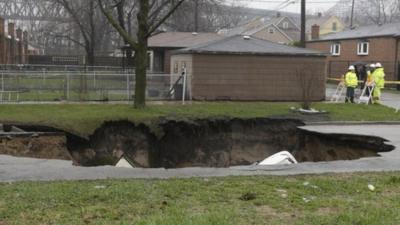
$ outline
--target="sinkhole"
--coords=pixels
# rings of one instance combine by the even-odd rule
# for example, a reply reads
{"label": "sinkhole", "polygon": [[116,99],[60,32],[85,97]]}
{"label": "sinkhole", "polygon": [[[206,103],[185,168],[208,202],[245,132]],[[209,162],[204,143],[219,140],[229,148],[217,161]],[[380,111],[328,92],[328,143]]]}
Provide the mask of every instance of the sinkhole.
{"label": "sinkhole", "polygon": [[[343,160],[352,160],[367,157],[377,157],[382,152],[392,151],[394,146],[387,144],[387,140],[379,137],[358,135],[340,134],[326,134],[304,130],[300,127],[305,125],[302,121],[293,119],[254,118],[250,119],[228,118],[217,118],[213,119],[179,120],[162,119],[149,125],[137,124],[127,121],[106,122],[86,139],[60,130],[41,126],[8,125],[0,133],[0,154],[29,157],[59,159],[71,159],[76,166],[90,166],[115,165],[123,155],[131,161],[136,167],[151,168],[215,167],[225,167],[254,164],[276,153],[284,150],[288,151],[300,162],[313,162]],[[14,128],[15,132],[9,132]]]}

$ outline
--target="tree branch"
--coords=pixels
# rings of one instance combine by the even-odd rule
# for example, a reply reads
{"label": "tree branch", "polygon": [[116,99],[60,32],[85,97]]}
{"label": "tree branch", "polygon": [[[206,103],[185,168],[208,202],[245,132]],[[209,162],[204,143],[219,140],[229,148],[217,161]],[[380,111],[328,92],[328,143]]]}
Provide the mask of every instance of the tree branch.
{"label": "tree branch", "polygon": [[[162,24],[171,16],[174,12],[185,0],[179,0],[179,2],[173,7],[172,8],[168,13],[155,24],[150,24],[149,30],[146,36],[148,37]],[[152,22],[154,23],[156,21]]]}
{"label": "tree branch", "polygon": [[113,17],[111,12],[104,7],[102,0],[98,0],[99,6],[102,12],[106,17],[109,22],[117,31],[122,37],[132,48],[136,49],[137,47],[137,43],[129,34],[124,28],[120,26],[120,25]]}

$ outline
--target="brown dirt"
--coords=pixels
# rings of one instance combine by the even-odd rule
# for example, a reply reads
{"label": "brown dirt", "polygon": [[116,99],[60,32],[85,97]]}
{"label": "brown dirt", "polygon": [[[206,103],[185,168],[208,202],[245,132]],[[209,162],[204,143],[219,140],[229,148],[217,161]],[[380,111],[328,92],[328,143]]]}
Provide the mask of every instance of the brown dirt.
{"label": "brown dirt", "polygon": [[20,157],[27,157],[47,159],[55,159],[70,160],[71,157],[66,147],[66,140],[65,136],[41,136],[37,137],[0,137],[0,154],[4,154],[9,155]]}

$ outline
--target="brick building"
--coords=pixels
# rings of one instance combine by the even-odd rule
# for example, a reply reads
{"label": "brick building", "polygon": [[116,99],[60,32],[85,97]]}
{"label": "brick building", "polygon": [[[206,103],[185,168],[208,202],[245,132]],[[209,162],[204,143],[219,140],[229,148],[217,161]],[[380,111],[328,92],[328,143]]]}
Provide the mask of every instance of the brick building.
{"label": "brick building", "polygon": [[0,17],[0,64],[22,64],[26,63],[26,58],[28,50],[28,34],[26,31],[24,32],[20,29],[15,29],[15,23],[8,23],[7,28],[7,33],[6,30],[6,24],[4,19]]}
{"label": "brick building", "polygon": [[306,43],[308,48],[314,49],[326,52],[330,52],[330,56],[328,58],[328,76],[333,77],[338,77],[346,71],[349,65],[359,62],[370,63],[381,62],[385,69],[387,80],[400,80],[400,73],[399,69],[400,59],[400,46],[399,42],[400,36],[400,23],[377,25],[361,27],[341,32],[319,37],[318,27],[315,26],[313,30],[313,40]]}
{"label": "brick building", "polygon": [[186,68],[188,76],[188,96],[195,100],[256,100],[279,101],[302,101],[302,91],[307,87],[302,87],[300,70],[306,70],[307,75],[312,73],[312,87],[309,91],[311,100],[317,101],[325,99],[326,63],[326,54],[314,50],[292,47],[271,42],[252,37],[238,35],[229,37],[194,47],[175,51],[171,58],[171,70],[172,78],[171,83],[175,82],[177,75],[181,74],[182,68]]}

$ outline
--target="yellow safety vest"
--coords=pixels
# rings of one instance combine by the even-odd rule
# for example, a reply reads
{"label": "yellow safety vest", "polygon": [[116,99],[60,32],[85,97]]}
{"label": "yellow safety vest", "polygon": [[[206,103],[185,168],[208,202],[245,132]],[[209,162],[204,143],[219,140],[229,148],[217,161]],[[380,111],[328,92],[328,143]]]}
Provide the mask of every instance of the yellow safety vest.
{"label": "yellow safety vest", "polygon": [[345,78],[345,85],[348,87],[355,87],[353,88],[357,87],[358,83],[358,79],[356,73],[354,72],[348,71],[350,72],[346,73]]}
{"label": "yellow safety vest", "polygon": [[384,70],[383,68],[377,68],[372,75],[372,77],[375,83],[376,87],[380,88],[384,88],[385,82],[384,77],[385,79],[385,75]]}

